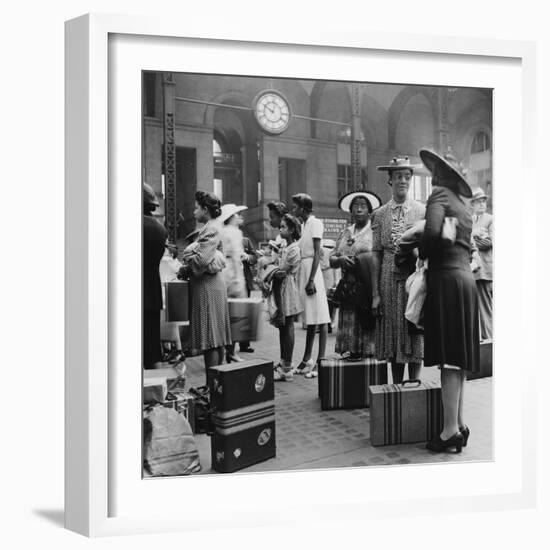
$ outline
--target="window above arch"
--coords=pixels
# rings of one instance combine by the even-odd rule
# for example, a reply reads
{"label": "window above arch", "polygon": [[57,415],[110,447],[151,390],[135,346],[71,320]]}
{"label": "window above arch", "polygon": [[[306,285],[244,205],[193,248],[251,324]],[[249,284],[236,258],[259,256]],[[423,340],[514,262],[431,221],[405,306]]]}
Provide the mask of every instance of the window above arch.
{"label": "window above arch", "polygon": [[471,147],[470,154],[480,153],[491,149],[491,141],[489,135],[484,131],[482,130],[477,132],[472,141]]}

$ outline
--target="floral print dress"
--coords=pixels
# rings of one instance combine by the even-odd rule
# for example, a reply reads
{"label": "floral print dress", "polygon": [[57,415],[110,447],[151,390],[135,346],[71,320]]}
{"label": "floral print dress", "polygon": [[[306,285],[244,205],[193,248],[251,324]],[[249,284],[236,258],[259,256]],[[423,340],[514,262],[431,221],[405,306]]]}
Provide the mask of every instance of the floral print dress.
{"label": "floral print dress", "polygon": [[408,325],[404,315],[408,298],[405,286],[406,280],[411,273],[408,265],[398,267],[395,262],[395,256],[397,249],[396,241],[400,238],[404,231],[423,218],[425,214],[425,207],[419,202],[409,199],[403,203],[397,203],[392,199],[373,213],[372,220],[373,242],[373,251],[382,252],[382,258],[379,289],[381,300],[382,316],[377,320],[375,344],[377,360],[394,361],[398,363],[421,363],[423,356],[423,337],[419,334],[410,334]]}
{"label": "floral print dress", "polygon": [[[354,356],[369,357],[374,355],[374,330],[363,330],[359,318],[359,309],[352,304],[341,304],[339,309],[338,324],[336,337],[335,352],[341,354],[348,352]],[[351,256],[355,257],[360,253],[372,251],[372,229],[369,221],[360,231],[353,225],[345,229],[339,237],[330,257]],[[353,271],[342,268],[342,278],[355,280],[356,275]]]}

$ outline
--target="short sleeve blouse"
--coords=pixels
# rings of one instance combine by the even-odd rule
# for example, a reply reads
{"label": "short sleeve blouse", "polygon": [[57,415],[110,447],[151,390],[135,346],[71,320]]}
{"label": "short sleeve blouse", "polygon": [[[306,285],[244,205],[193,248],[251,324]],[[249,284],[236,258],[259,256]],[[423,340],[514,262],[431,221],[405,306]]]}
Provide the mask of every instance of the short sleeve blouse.
{"label": "short sleeve blouse", "polygon": [[299,245],[302,258],[314,257],[314,250],[313,239],[317,238],[322,239],[324,231],[323,222],[311,214],[306,221],[302,228],[302,235],[299,241]]}

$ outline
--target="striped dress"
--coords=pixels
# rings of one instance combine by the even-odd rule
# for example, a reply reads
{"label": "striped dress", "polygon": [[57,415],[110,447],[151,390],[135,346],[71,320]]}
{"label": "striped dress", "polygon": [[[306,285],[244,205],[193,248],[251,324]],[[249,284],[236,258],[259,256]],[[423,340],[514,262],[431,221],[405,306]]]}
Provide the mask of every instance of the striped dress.
{"label": "striped dress", "polygon": [[226,286],[221,272],[211,273],[205,272],[215,259],[217,250],[224,252],[218,226],[212,219],[200,231],[190,254],[185,254],[187,264],[191,270],[190,283],[190,302],[191,306],[190,317],[191,349],[197,352],[203,352],[215,348],[232,344]]}

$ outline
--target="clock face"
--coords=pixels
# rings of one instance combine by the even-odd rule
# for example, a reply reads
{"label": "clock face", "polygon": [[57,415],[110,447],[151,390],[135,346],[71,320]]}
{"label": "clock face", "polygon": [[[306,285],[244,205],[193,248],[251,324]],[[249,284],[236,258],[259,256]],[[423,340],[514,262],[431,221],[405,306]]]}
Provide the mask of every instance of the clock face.
{"label": "clock face", "polygon": [[259,93],[254,102],[254,112],[256,120],[264,131],[271,134],[279,134],[285,131],[288,127],[291,115],[289,103],[279,92],[269,90]]}

